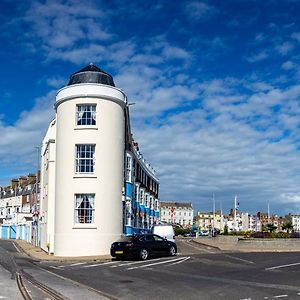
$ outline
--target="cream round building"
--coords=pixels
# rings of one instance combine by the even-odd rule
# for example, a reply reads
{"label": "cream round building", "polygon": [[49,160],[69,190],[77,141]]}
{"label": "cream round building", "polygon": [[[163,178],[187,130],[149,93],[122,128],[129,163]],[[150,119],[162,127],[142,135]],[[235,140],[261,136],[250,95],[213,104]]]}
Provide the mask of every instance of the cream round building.
{"label": "cream round building", "polygon": [[[131,135],[127,99],[123,91],[115,87],[113,79],[110,75],[93,65],[89,65],[71,76],[67,86],[58,91],[55,102],[56,118],[51,123],[42,144],[41,175],[40,238],[42,248],[50,253],[59,256],[82,256],[108,254],[111,243],[117,239],[123,234],[129,234],[139,229],[134,229],[132,223],[127,220],[133,220],[138,216],[134,208],[137,201],[136,192],[133,187],[139,187],[139,182],[135,182],[135,167],[142,166],[149,178],[149,182],[153,188],[155,182],[157,186],[156,192],[152,191],[152,219],[155,215],[154,204],[158,212],[158,181],[152,169],[146,165],[137,152]],[[147,226],[143,225],[141,229],[150,229],[150,222]],[[131,172],[130,181],[126,175]],[[126,163],[131,156],[130,164]]]}

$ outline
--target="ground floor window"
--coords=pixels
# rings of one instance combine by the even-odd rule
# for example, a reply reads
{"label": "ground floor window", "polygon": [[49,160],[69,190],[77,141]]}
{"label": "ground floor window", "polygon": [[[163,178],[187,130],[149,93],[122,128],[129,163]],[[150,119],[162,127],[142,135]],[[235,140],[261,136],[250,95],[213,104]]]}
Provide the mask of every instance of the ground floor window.
{"label": "ground floor window", "polygon": [[75,194],[75,223],[90,223],[88,224],[94,223],[95,203],[95,194]]}

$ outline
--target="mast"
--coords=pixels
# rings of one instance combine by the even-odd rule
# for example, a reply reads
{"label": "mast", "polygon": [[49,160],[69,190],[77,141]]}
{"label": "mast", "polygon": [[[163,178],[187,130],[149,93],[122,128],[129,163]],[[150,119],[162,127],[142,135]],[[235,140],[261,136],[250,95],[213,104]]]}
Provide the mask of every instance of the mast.
{"label": "mast", "polygon": [[215,197],[213,192],[213,223],[212,232],[212,236],[214,236],[215,228],[214,230],[215,222]]}
{"label": "mast", "polygon": [[270,222],[270,202],[268,199],[268,225]]}
{"label": "mast", "polygon": [[234,231],[237,231],[237,226],[236,213],[237,201],[237,197],[235,194],[234,207]]}

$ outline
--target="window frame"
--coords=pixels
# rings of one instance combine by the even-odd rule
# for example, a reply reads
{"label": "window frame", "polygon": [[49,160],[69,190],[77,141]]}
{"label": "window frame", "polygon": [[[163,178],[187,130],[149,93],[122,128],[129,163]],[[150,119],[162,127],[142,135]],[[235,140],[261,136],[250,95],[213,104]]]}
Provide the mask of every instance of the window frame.
{"label": "window frame", "polygon": [[[74,222],[75,226],[95,225],[95,209],[96,197],[95,193],[75,193],[74,196]],[[87,197],[88,201],[91,206],[91,208],[87,208],[85,207],[81,208],[78,206],[79,202],[77,202],[80,197],[81,196],[83,200],[80,204],[80,205],[84,202],[84,197]],[[87,213],[83,213],[83,215],[79,215],[79,210],[83,210],[85,212],[89,212]],[[92,196],[92,203],[90,203],[90,196]],[[88,220],[90,220],[90,222],[85,222]],[[79,221],[81,220],[85,221],[84,222]]]}
{"label": "window frame", "polygon": [[[95,103],[78,103],[80,104],[76,104],[75,119],[75,126],[80,128],[81,127],[96,127],[97,125],[97,104]],[[83,118],[84,113],[89,114],[91,115],[88,117]],[[79,119],[79,113],[81,113],[83,114],[80,120]],[[83,110],[79,110],[79,107],[85,107],[85,109]],[[83,122],[84,119],[86,124],[79,124],[80,121],[82,121],[81,123],[83,123]],[[90,110],[86,110],[89,106]],[[94,106],[95,110],[92,109]],[[92,124],[93,122],[94,120],[94,124]]]}
{"label": "window frame", "polygon": [[[75,144],[75,174],[95,174],[96,159],[95,154],[96,156],[96,144]],[[90,152],[92,153],[91,157],[78,157],[78,153],[80,155],[81,150],[78,148],[84,146],[89,146],[93,147]],[[86,164],[87,161],[92,161],[92,163],[90,164]],[[85,150],[83,152],[86,154],[86,153],[90,153],[89,152]],[[84,169],[84,171],[81,171],[82,166]],[[87,170],[88,167],[92,168],[90,169],[92,170]]]}

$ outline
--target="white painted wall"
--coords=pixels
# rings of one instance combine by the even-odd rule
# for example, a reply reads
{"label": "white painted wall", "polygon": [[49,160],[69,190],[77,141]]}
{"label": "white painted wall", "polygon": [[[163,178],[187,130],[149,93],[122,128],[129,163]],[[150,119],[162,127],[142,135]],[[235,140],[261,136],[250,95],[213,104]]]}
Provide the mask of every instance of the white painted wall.
{"label": "white painted wall", "polygon": [[292,224],[293,226],[295,231],[299,232],[300,230],[300,215],[292,215]]}
{"label": "white painted wall", "polygon": [[[113,87],[99,84],[79,84],[65,87],[58,92],[56,100],[57,117],[56,142],[55,221],[54,254],[60,256],[81,256],[109,254],[111,243],[122,235],[122,197],[124,158],[124,137],[125,129],[124,108],[126,97],[124,93],[118,89]],[[95,193],[95,224],[74,224],[75,193]],[[96,172],[92,175],[75,174],[75,144],[95,144]],[[76,104],[97,104],[96,126],[90,127],[76,126],[75,118]]]}
{"label": "white painted wall", "polygon": [[40,226],[41,248],[46,251],[50,253],[54,253],[54,235],[55,201],[55,165],[56,147],[55,143],[56,133],[56,120],[53,120],[50,124],[42,144],[41,155],[41,171],[40,194]]}

